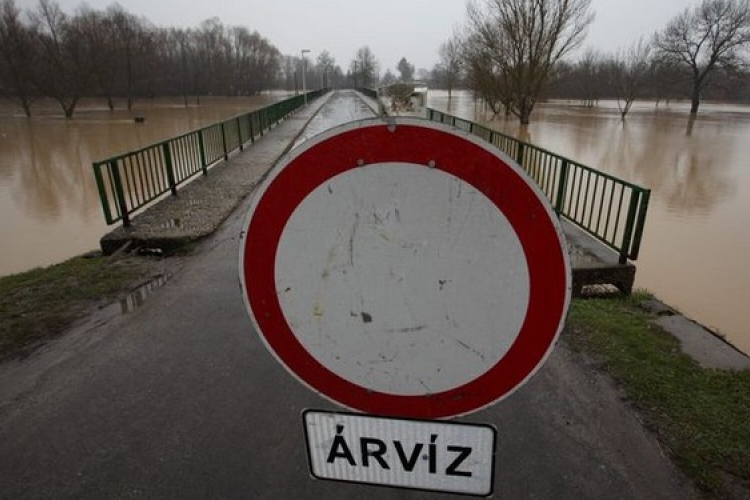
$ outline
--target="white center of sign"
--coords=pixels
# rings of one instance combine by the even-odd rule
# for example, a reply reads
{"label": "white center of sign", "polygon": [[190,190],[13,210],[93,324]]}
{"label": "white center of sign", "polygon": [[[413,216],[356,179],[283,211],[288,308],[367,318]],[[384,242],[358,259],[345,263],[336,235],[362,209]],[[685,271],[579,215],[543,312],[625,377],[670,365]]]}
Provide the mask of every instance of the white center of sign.
{"label": "white center of sign", "polygon": [[311,192],[295,210],[283,230],[276,256],[276,288],[285,319],[305,349],[321,364],[349,382],[375,391],[400,395],[420,395],[446,391],[467,384],[494,366],[507,352],[518,335],[527,312],[530,285],[526,259],[519,239],[506,217],[486,196],[464,181],[438,169],[407,163],[381,163],[354,168],[328,180]]}

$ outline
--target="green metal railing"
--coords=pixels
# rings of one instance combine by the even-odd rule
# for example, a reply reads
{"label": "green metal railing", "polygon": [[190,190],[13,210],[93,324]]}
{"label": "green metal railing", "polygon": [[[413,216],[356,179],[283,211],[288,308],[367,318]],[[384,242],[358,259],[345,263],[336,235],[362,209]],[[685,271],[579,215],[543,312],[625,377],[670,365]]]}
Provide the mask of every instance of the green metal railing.
{"label": "green metal railing", "polygon": [[[93,163],[94,173],[107,225],[122,221],[124,226],[130,226],[132,214],[167,193],[177,195],[177,187],[199,173],[207,175],[210,167],[222,160],[227,160],[230,154],[237,150],[242,151],[247,142],[253,142],[286,117],[304,105],[305,95],[298,95],[251,112],[130,152]],[[307,101],[313,101],[328,91],[322,89],[307,93]]]}
{"label": "green metal railing", "polygon": [[493,130],[476,123],[428,108],[427,119],[453,126],[473,134],[494,145],[517,162],[536,182],[551,202],[558,215],[563,216],[617,252],[621,264],[638,258],[650,197],[650,190],[641,187],[538,147]]}

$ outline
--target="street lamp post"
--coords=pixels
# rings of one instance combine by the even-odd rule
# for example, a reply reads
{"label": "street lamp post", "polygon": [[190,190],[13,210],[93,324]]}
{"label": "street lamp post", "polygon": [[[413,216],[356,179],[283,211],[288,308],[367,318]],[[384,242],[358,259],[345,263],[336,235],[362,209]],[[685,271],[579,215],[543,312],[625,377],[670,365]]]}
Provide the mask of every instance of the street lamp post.
{"label": "street lamp post", "polygon": [[304,99],[304,104],[307,105],[306,84],[306,61],[305,54],[311,51],[308,49],[301,49],[302,65],[302,83]]}

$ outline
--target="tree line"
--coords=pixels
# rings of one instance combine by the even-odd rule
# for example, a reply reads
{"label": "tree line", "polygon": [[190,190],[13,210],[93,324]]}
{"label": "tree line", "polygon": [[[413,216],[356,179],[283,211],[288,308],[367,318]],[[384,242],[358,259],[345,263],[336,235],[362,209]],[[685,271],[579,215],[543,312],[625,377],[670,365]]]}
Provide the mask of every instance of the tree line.
{"label": "tree line", "polygon": [[666,100],[687,98],[691,100],[691,114],[697,113],[702,98],[709,98],[743,101],[750,100],[750,74],[745,70],[747,49],[750,45],[750,0],[707,0],[680,13],[650,39],[635,41],[631,46],[610,54],[588,49],[576,62],[568,59],[581,45],[594,18],[590,0],[475,0],[468,5],[465,27],[451,36],[439,49],[439,62],[432,71],[432,82],[450,91],[457,87],[469,88],[496,113],[516,114],[522,124],[528,124],[533,107],[540,99],[555,98],[576,99],[591,107],[601,98],[616,98],[623,120],[636,99]]}
{"label": "tree line", "polygon": [[189,97],[210,95],[233,96],[256,94],[271,89],[301,89],[303,67],[310,87],[341,85],[346,77],[326,50],[314,61],[303,61],[301,57],[284,55],[264,36],[243,26],[226,26],[216,18],[208,19],[195,28],[161,28],[115,4],[104,10],[96,10],[82,5],[73,15],[66,14],[53,0],[39,0],[35,8],[21,11],[13,0],[0,0],[0,95],[17,103],[30,117],[34,101],[44,97],[52,98],[60,105],[66,117],[72,117],[81,97],[99,97],[105,99],[110,109],[115,109],[115,98],[125,98],[129,110],[137,98],[160,96],[182,96],[187,106]]}

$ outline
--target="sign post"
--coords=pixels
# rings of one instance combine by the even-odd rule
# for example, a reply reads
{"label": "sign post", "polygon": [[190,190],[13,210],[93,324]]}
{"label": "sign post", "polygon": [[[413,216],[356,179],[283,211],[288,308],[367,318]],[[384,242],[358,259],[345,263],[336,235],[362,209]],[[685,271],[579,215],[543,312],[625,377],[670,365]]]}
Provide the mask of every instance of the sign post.
{"label": "sign post", "polygon": [[247,218],[240,256],[240,272],[247,309],[257,330],[269,350],[291,374],[313,390],[344,407],[374,415],[420,419],[447,418],[476,411],[507,397],[535,373],[549,354],[563,326],[570,299],[570,269],[563,233],[553,210],[533,181],[508,157],[465,132],[416,119],[401,118],[387,123],[377,119],[350,123],[321,134],[291,152],[257,190]]}

